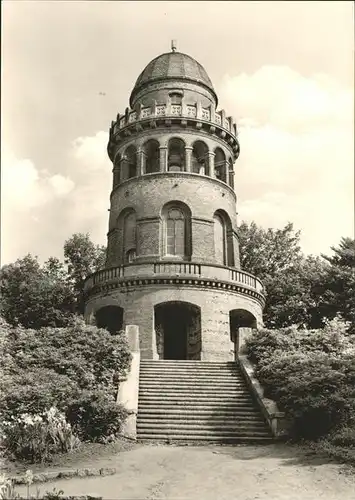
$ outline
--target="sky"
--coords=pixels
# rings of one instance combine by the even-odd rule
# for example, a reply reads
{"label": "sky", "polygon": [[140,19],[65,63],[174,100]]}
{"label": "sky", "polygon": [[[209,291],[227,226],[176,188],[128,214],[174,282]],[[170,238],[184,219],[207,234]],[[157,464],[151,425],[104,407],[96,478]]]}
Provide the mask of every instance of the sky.
{"label": "sky", "polygon": [[128,106],[129,95],[139,74],[154,57],[170,50],[171,39],[176,39],[178,50],[192,56],[204,66],[212,81],[219,98],[219,105],[237,121],[241,153],[235,164],[238,221],[254,221],[263,227],[282,228],[290,221],[301,234],[302,249],[307,254],[331,253],[330,247],[338,244],[342,236],[354,237],[354,8],[351,1],[282,2],[256,1],[214,2],[48,1],[2,0],[1,187],[1,265],[12,262],[28,253],[39,256],[41,263],[51,256],[63,257],[63,243],[75,232],[88,232],[95,243],[107,244],[109,196],[112,184],[112,168],[106,149],[111,121]]}

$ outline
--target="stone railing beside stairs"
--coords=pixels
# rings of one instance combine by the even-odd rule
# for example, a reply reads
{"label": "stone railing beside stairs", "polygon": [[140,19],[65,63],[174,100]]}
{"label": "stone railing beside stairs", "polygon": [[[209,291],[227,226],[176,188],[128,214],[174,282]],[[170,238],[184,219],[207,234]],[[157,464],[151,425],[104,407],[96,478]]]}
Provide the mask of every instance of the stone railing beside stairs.
{"label": "stone railing beside stairs", "polygon": [[139,327],[135,325],[127,325],[125,331],[127,341],[132,357],[130,369],[125,378],[120,380],[117,399],[117,403],[121,404],[128,413],[128,416],[124,422],[121,429],[121,435],[130,439],[136,439],[136,427],[138,408],[139,377],[140,365]]}

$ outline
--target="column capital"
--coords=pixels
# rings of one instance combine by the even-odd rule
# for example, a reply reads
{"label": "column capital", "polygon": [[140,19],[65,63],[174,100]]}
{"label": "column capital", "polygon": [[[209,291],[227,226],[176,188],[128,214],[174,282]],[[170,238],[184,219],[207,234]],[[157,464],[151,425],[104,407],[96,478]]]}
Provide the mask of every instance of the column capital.
{"label": "column capital", "polygon": [[185,151],[192,151],[193,149],[193,147],[191,146],[185,146]]}

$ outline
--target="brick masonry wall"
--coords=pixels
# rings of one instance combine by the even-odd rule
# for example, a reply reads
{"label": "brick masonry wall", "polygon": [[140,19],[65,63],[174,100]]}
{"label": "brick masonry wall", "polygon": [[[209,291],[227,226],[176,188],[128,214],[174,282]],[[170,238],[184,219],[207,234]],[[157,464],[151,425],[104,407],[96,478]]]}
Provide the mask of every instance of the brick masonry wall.
{"label": "brick masonry wall", "polygon": [[[162,254],[161,210],[166,203],[173,201],[179,201],[185,203],[191,209],[192,221],[192,255],[191,260],[214,263],[214,239],[213,216],[217,210],[223,210],[229,215],[234,231],[236,230],[236,213],[235,196],[231,189],[219,182],[206,177],[192,174],[170,173],[166,174],[154,174],[129,180],[114,191],[111,198],[110,225],[110,232],[108,236],[108,252],[107,267],[122,264],[122,252],[119,234],[113,230],[117,225],[117,220],[121,212],[128,208],[132,208],[136,211],[137,219],[137,258],[159,258]],[[233,237],[234,245],[235,267],[239,267],[239,244],[236,236]]]}
{"label": "brick masonry wall", "polygon": [[196,99],[200,101],[202,106],[205,107],[212,106],[215,110],[215,98],[209,90],[199,84],[190,82],[176,80],[173,82],[160,82],[152,83],[147,87],[139,91],[135,97],[133,104],[139,102],[144,106],[152,106],[155,101],[158,105],[167,103],[170,93],[176,91],[183,91],[183,102],[188,105],[196,103]]}
{"label": "brick masonry wall", "polygon": [[238,293],[229,291],[173,285],[153,285],[134,288],[124,292],[117,290],[108,292],[104,295],[91,298],[87,303],[85,314],[87,321],[92,321],[95,312],[103,306],[114,305],[124,308],[124,326],[130,324],[138,325],[140,333],[140,347],[143,359],[152,359],[153,353],[156,348],[153,344],[154,314],[154,306],[168,301],[179,301],[188,302],[201,308],[202,352],[201,359],[213,361],[222,360],[232,360],[234,356],[234,347],[230,336],[229,311],[236,309],[242,309],[251,313],[256,319],[258,327],[262,324],[262,307],[256,300]]}

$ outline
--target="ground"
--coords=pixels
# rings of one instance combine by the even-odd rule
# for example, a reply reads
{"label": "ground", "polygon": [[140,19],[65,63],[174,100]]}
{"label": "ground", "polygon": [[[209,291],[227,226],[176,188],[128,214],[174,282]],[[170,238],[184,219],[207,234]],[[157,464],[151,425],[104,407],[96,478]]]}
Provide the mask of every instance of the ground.
{"label": "ground", "polygon": [[[42,494],[55,488],[63,490],[65,494],[72,495],[97,494],[108,500],[159,499],[190,499],[221,500],[233,498],[244,500],[268,499],[279,500],[313,500],[318,497],[327,500],[353,500],[355,495],[355,476],[342,466],[330,462],[326,458],[310,456],[298,447],[281,444],[272,444],[263,446],[246,445],[234,446],[200,446],[136,445],[127,451],[109,456],[103,456],[96,461],[90,461],[90,467],[115,467],[117,471],[115,475],[105,477],[79,478],[60,480],[38,485]],[[18,487],[19,493],[25,493],[25,487]],[[89,464],[82,462],[83,467]]]}

